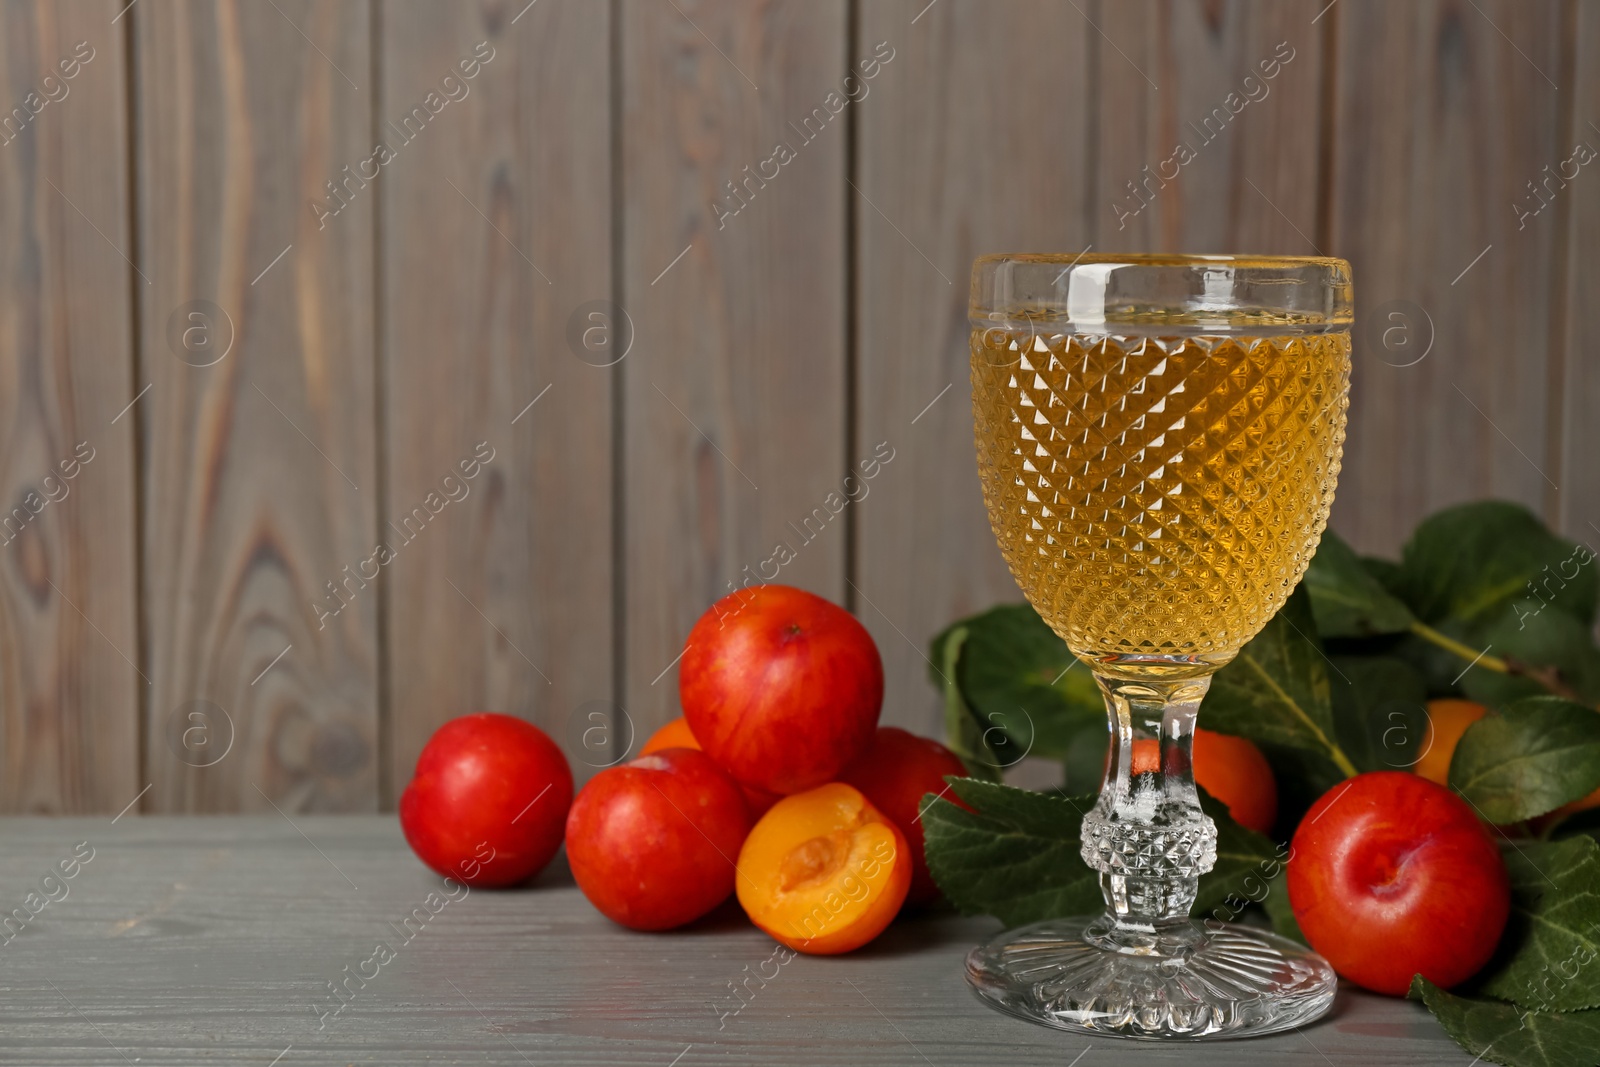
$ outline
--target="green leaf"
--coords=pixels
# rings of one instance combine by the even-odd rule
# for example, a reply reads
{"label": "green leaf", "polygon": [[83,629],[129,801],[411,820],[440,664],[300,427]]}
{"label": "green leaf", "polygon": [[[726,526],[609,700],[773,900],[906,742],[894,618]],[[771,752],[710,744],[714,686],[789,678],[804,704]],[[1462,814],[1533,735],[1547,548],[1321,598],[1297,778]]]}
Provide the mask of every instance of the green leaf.
{"label": "green leaf", "polygon": [[[1459,685],[1470,665],[1470,660],[1414,633],[1399,636],[1384,653],[1404,660],[1423,676],[1430,697],[1461,696]],[[1469,646],[1476,638],[1468,624],[1460,620],[1448,619],[1431,624],[1434,630],[1445,637]]]}
{"label": "green leaf", "polygon": [[1462,736],[1450,761],[1449,784],[1475,805],[1482,816],[1492,823],[1507,824],[1538,816],[1581,797],[1600,786],[1600,715],[1588,707],[1555,697],[1541,696],[1522,699],[1470,725]]}
{"label": "green leaf", "polygon": [[[1586,700],[1600,700],[1600,650],[1596,649],[1589,627],[1574,617],[1538,601],[1516,600],[1471,630],[1467,643],[1490,650],[1497,657],[1510,658],[1529,668],[1554,668],[1561,681]],[[1531,676],[1500,673],[1476,665],[1460,676],[1459,686],[1469,698],[1496,708],[1525,696],[1549,694],[1549,688]]]}
{"label": "green leaf", "polygon": [[966,703],[957,683],[959,658],[968,634],[964,627],[957,625],[949,628],[936,637],[932,645],[933,659],[930,665],[930,674],[944,699],[946,744],[963,762],[969,775],[989,780],[999,780],[998,761],[988,747],[984,729]]}
{"label": "green leaf", "polygon": [[1413,620],[1412,612],[1373,576],[1350,547],[1330,529],[1325,531],[1302,582],[1309,595],[1318,632],[1323,638],[1368,636],[1406,631]]}
{"label": "green leaf", "polygon": [[1600,587],[1588,548],[1552,534],[1536,516],[1520,505],[1499,501],[1485,501],[1448,508],[1429,517],[1420,525],[1404,548],[1395,587],[1412,610],[1426,623],[1450,617],[1473,623],[1493,616],[1514,600],[1535,597],[1593,626]]}
{"label": "green leaf", "polygon": [[1062,758],[1063,778],[1063,787],[1071,795],[1086,794],[1095,795],[1100,789],[1106,769],[1106,759],[1111,734],[1107,724],[1102,722],[1097,730],[1086,729],[1078,735]]}
{"label": "green leaf", "polygon": [[1600,1045],[1600,1012],[1588,1011],[1560,1014],[1529,1012],[1503,1001],[1456,996],[1441,989],[1418,974],[1413,980],[1410,996],[1422,1000],[1448,1033],[1464,1050],[1486,1061],[1516,1067],[1575,1067],[1594,1064]]}
{"label": "green leaf", "polygon": [[1324,753],[1286,746],[1258,743],[1273,770],[1278,793],[1278,813],[1274,828],[1281,837],[1290,837],[1306,811],[1329,790],[1347,779],[1347,775]]}
{"label": "green leaf", "polygon": [[1202,810],[1216,823],[1218,834],[1216,861],[1211,871],[1200,877],[1197,895],[1190,914],[1196,920],[1234,921],[1247,905],[1261,903],[1267,895],[1270,882],[1283,868],[1288,846],[1281,849],[1265,836],[1238,825],[1230,816],[1226,806],[1200,789]]}
{"label": "green leaf", "polygon": [[1084,732],[1091,732],[1103,740],[1107,729],[1104,699],[1089,669],[1071,654],[1064,642],[1027,603],[999,606],[962,621],[967,636],[957,678],[967,702],[990,734],[990,746],[1000,758],[1002,768],[1018,762],[1026,755],[1064,759]]}
{"label": "green leaf", "polygon": [[953,792],[975,810],[970,812],[943,798],[926,803],[924,817],[926,856],[932,876],[947,898],[964,914],[992,914],[1009,927],[1049,918],[1100,912],[1104,906],[1097,872],[1086,865],[1080,854],[1080,824],[1095,797],[1064,798],[972,779],[946,778]]}
{"label": "green leaf", "polygon": [[1381,585],[1385,591],[1397,596],[1396,592],[1400,570],[1399,562],[1379,557],[1361,556],[1359,561],[1363,569]]}
{"label": "green leaf", "polygon": [[[1095,797],[1063,797],[968,779],[948,778],[952,791],[976,811],[967,811],[946,799],[924,798],[926,853],[931,873],[947,898],[966,914],[993,914],[1008,926],[1067,915],[1098,913],[1104,906],[1097,873],[1083,862],[1080,851],[1080,823]],[[1211,872],[1202,876],[1192,914],[1197,918],[1232,922],[1245,907],[1266,898],[1270,881],[1282,871],[1285,852],[1262,835],[1236,825],[1220,802],[1200,791],[1201,805],[1218,827],[1217,859]]]}
{"label": "green leaf", "polygon": [[1299,748],[1327,756],[1348,775],[1357,772],[1335,741],[1327,660],[1319,644],[1307,594],[1298,588],[1282,609],[1230,664],[1218,671],[1203,705],[1202,722],[1208,728],[1245,737],[1256,742]]}
{"label": "green leaf", "polygon": [[1480,992],[1539,1011],[1558,1012],[1600,1007],[1600,847],[1591,837],[1581,836],[1557,842],[1520,842],[1504,851],[1512,892],[1512,911],[1496,957],[1476,983]]}
{"label": "green leaf", "polygon": [[1281,936],[1287,937],[1303,945],[1309,944],[1299,927],[1293,913],[1287,890],[1287,873],[1285,868],[1270,884],[1268,893],[1263,902],[1263,906],[1271,922],[1274,931]]}
{"label": "green leaf", "polygon": [[1421,741],[1427,730],[1426,689],[1421,675],[1409,663],[1389,657],[1332,656],[1329,675],[1336,739],[1360,771],[1408,769],[1416,762]]}

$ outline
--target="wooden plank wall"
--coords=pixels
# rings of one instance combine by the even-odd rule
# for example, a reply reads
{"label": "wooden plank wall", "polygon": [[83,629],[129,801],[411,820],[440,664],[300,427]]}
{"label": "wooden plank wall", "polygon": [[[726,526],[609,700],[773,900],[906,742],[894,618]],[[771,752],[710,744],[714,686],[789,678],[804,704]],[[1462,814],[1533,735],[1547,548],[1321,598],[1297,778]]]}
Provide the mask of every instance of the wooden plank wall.
{"label": "wooden plank wall", "polygon": [[[886,667],[885,720],[935,733],[926,651],[928,639],[950,619],[1019,596],[994,543],[983,508],[972,450],[966,307],[970,261],[986,250],[1015,247],[1081,250],[1094,239],[1092,180],[1083,146],[1093,140],[1091,28],[1081,14],[1052,0],[1001,5],[906,2],[864,4],[856,50],[867,56],[882,41],[894,52],[861,108],[855,208],[858,281],[855,452],[864,457],[885,442],[892,456],[857,507],[853,605],[877,641]],[[1025,40],[1053,58],[1049,63],[994,63]],[[972,91],[989,81],[995,94]]]}
{"label": "wooden plank wall", "polygon": [[1527,185],[1570,154],[1572,74],[1566,42],[1569,10],[1561,4],[1440,0],[1398,6],[1364,0],[1337,7],[1328,245],[1352,261],[1363,315],[1355,367],[1346,466],[1333,521],[1359,545],[1386,549],[1399,541],[1420,515],[1464,499],[1498,495],[1555,516],[1560,483],[1563,269],[1560,261],[1568,210],[1585,195],[1577,182],[1537,216],[1519,220],[1517,204],[1538,205]]}
{"label": "wooden plank wall", "polygon": [[[382,99],[378,132],[398,153],[384,168],[380,245],[385,504],[377,537],[396,553],[384,570],[387,701],[383,804],[392,805],[432,730],[456,715],[485,708],[517,713],[539,723],[567,747],[580,773],[607,761],[613,677],[612,408],[617,372],[602,354],[585,362],[568,346],[569,320],[594,328],[585,309],[612,296],[610,14],[605,4],[539,4],[524,10],[410,0],[381,7]],[[432,91],[445,103],[408,143],[403,120]]]}
{"label": "wooden plank wall", "polygon": [[373,197],[356,197],[323,227],[308,206],[345,164],[367,153],[372,93],[369,12],[366,5],[286,0],[275,5],[206,2],[143,5],[130,11],[137,71],[135,176],[139,227],[139,380],[151,389],[137,406],[143,443],[143,640],[151,683],[144,724],[151,811],[230,811],[268,808],[360,810],[376,803],[377,599],[348,590],[341,601],[329,592],[344,581],[343,568],[367,555],[375,536]]}
{"label": "wooden plank wall", "polygon": [[[1560,526],[1568,533],[1593,545],[1600,534],[1600,463],[1595,462],[1600,451],[1600,363],[1600,321],[1593,312],[1600,289],[1600,264],[1593,251],[1600,247],[1600,199],[1593,188],[1582,189],[1574,179],[1563,203],[1569,221],[1559,227],[1557,248],[1566,276],[1559,340],[1563,357],[1558,395],[1561,406],[1553,457],[1567,491],[1558,494]],[[1573,18],[1571,76],[1573,99],[1568,135],[1561,143],[1560,159],[1566,160],[1579,141],[1600,152],[1600,8],[1593,4],[1579,4]]]}
{"label": "wooden plank wall", "polygon": [[[1360,309],[1351,431],[1335,525],[1365,551],[1392,551],[1427,510],[1482,495],[1521,499],[1577,537],[1600,537],[1600,363],[1587,310],[1600,276],[1584,252],[1600,239],[1593,174],[1554,179],[1579,142],[1600,148],[1600,15],[1574,0],[1077,0],[609,0],[317,0],[11,1],[0,4],[0,333],[0,492],[13,519],[0,542],[0,810],[121,811],[364,810],[392,806],[426,737],[447,717],[487,707],[524,715],[553,733],[586,778],[677,712],[675,659],[697,614],[731,586],[776,575],[854,608],[877,638],[889,673],[885,721],[937,732],[925,643],[950,618],[1017,595],[990,537],[971,459],[965,308],[970,259],[996,249],[1324,252],[1353,260]],[[82,42],[91,49],[62,95],[43,79]],[[94,457],[60,475],[81,441]]]}
{"label": "wooden plank wall", "polygon": [[[846,431],[846,170],[849,124],[824,104],[829,93],[841,91],[847,23],[844,0],[698,0],[626,0],[621,5],[621,302],[634,321],[634,349],[623,363],[621,506],[625,513],[622,705],[636,729],[644,732],[678,714],[676,662],[689,628],[708,605],[772,558],[780,541],[796,550],[778,579],[840,600],[845,592],[846,524],[832,520],[806,543],[804,522],[842,480]],[[792,150],[792,160],[774,153],[780,141]]]}
{"label": "wooden plank wall", "polygon": [[6,110],[0,122],[0,445],[0,746],[0,808],[15,812],[103,811],[122,807],[138,793],[139,711],[149,687],[138,631],[135,420],[122,411],[133,395],[132,209],[124,168],[128,150],[125,53],[113,2],[64,4],[38,0],[5,4],[0,78]]}

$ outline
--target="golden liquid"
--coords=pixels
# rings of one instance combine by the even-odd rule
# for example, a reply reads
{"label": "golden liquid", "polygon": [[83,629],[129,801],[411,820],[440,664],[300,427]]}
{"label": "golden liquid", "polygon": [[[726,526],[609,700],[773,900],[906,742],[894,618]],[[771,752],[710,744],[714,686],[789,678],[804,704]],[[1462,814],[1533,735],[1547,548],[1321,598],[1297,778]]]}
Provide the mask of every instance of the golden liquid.
{"label": "golden liquid", "polygon": [[1206,337],[1089,337],[1051,332],[1047,322],[973,330],[971,347],[974,417],[980,475],[991,524],[1010,569],[1032,605],[1077,655],[1093,658],[1118,655],[1198,656],[1211,663],[1226,662],[1271,619],[1300,579],[1324,529],[1334,494],[1345,432],[1349,367],[1349,334]]}

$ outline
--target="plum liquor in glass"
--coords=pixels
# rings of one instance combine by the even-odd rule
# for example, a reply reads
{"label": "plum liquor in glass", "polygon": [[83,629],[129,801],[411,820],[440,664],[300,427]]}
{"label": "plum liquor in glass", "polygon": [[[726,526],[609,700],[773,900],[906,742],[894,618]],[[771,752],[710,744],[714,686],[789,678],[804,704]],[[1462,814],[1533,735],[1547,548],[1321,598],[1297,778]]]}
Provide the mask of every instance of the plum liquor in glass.
{"label": "plum liquor in glass", "polygon": [[[1328,1010],[1337,981],[1327,962],[1298,944],[1253,927],[1190,918],[1199,879],[1216,861],[1216,826],[1201,810],[1189,766],[1196,715],[1214,672],[1265,626],[1300,580],[1325,528],[1338,475],[1347,408],[1352,297],[1349,266],[1341,259],[1292,257],[991,255],[975,262],[970,310],[973,404],[978,465],[990,522],[1011,572],[1038,613],[1094,673],[1107,703],[1112,755],[1099,799],[1082,823],[1082,856],[1099,873],[1105,913],[1051,920],[1003,933],[969,953],[968,981],[999,1009],[1047,1025],[1085,1033],[1179,1039],[1264,1034],[1303,1024]],[[1160,770],[1134,773],[1132,753],[1140,740],[1159,744]]]}

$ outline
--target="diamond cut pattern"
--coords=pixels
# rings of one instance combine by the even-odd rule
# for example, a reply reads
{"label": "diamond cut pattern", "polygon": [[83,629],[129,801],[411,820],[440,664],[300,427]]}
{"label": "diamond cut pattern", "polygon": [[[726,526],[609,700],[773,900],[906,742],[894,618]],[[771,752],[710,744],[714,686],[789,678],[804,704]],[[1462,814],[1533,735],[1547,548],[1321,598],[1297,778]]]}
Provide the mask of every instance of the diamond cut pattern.
{"label": "diamond cut pattern", "polygon": [[1088,866],[1102,872],[1144,878],[1195,878],[1210,871],[1214,865],[1217,835],[1214,822],[1202,815],[1200,821],[1173,827],[1159,827],[1112,820],[1094,811],[1082,820],[1080,854]]}
{"label": "diamond cut pattern", "polygon": [[1140,652],[1231,655],[1266,624],[1301,577],[1327,520],[1344,437],[1349,367],[1347,334],[1261,338],[1094,338],[987,330],[973,333],[974,416],[980,475],[992,523],[1012,573],[1038,611],[1075,650],[1089,654]]}

